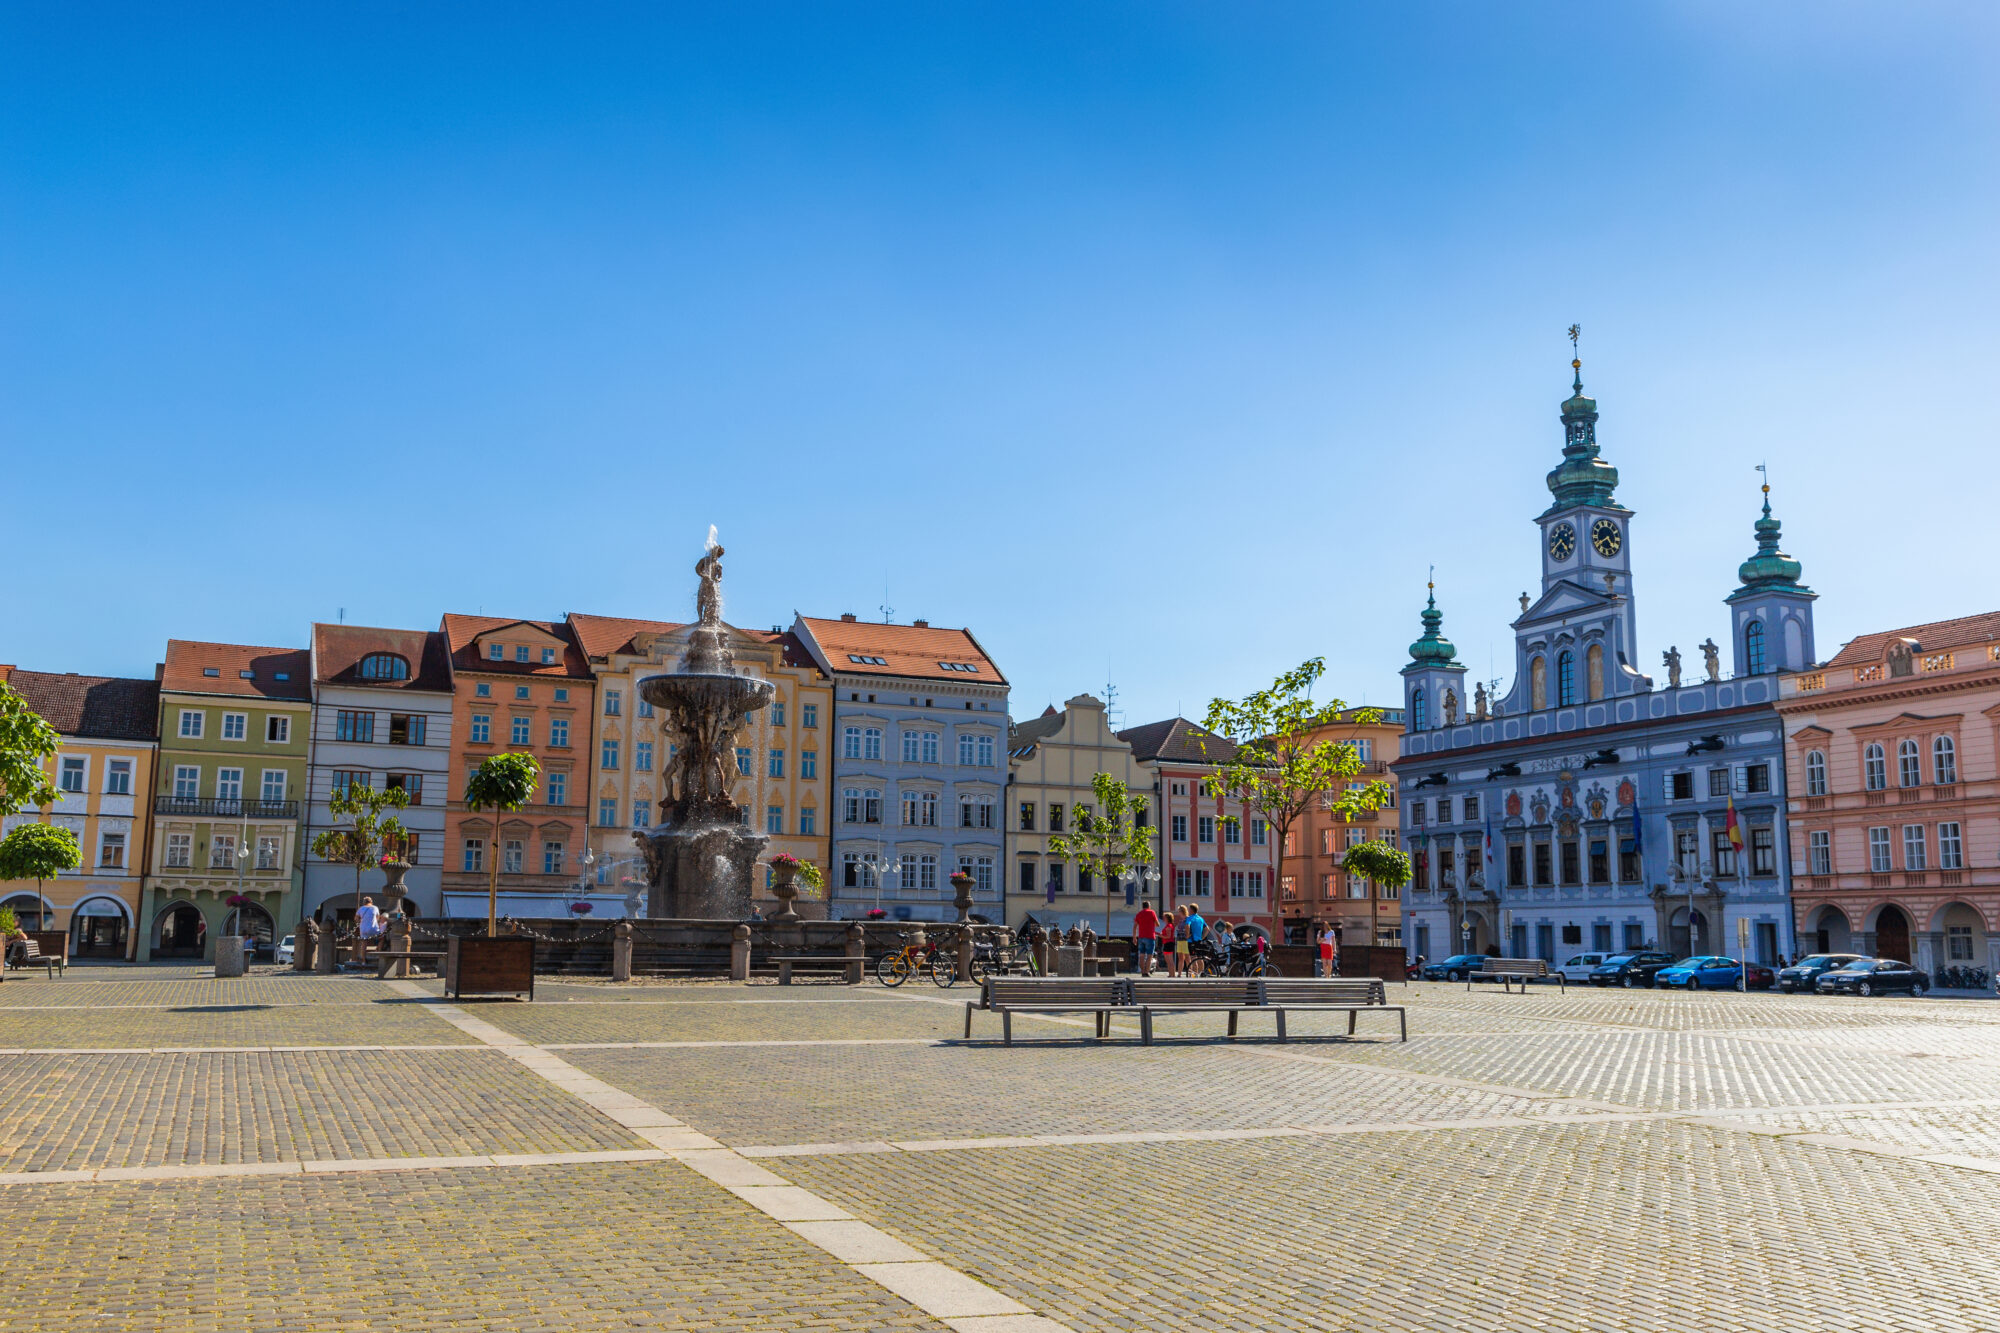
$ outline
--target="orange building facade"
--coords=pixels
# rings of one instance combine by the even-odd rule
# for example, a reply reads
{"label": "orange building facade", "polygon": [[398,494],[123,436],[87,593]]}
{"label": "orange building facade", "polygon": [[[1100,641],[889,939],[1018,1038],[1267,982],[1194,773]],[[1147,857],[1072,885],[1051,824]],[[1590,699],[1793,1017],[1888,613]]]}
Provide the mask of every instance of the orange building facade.
{"label": "orange building facade", "polygon": [[[1390,782],[1386,806],[1348,820],[1333,811],[1331,795],[1308,810],[1283,838],[1279,876],[1278,909],[1286,943],[1307,944],[1330,924],[1342,943],[1402,948],[1402,892],[1344,872],[1340,863],[1349,846],[1366,841],[1382,841],[1393,847],[1399,844],[1394,782]],[[1401,709],[1377,709],[1373,723],[1360,721],[1361,709],[1344,715],[1342,720],[1312,734],[1312,742],[1333,741],[1354,745],[1360,752],[1361,768],[1348,782],[1352,788],[1388,780],[1390,766],[1399,756],[1404,717]]]}
{"label": "orange building facade", "polygon": [[2000,973],[2000,613],[1860,636],[1822,667],[1783,677],[1778,708],[1784,726],[1794,918],[1801,949],[1850,952],[1900,958],[1931,972],[1954,966]]}
{"label": "orange building facade", "polygon": [[[565,623],[447,614],[440,625],[450,649],[453,695],[451,800],[447,808],[445,866],[442,882],[445,916],[480,917],[486,914],[490,858],[498,857],[499,913],[523,917],[565,916],[571,900],[588,891],[587,843],[588,758],[594,746],[595,680],[583,653]],[[490,755],[513,752],[533,755],[543,772],[533,803],[521,810],[500,814],[468,810],[462,799],[466,780]]]}

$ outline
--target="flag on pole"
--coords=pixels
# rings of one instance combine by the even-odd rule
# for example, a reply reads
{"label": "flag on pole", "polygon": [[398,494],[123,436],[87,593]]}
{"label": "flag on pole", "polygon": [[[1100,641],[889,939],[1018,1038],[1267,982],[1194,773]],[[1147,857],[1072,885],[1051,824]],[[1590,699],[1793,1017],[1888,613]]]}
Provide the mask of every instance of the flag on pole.
{"label": "flag on pole", "polygon": [[1744,845],[1744,841],[1732,795],[1729,799],[1726,812],[1726,830],[1728,839],[1734,849],[1740,853]]}
{"label": "flag on pole", "polygon": [[1489,816],[1483,823],[1484,835],[1483,839],[1484,869],[1487,884],[1492,887],[1492,879],[1495,866],[1495,853]]}

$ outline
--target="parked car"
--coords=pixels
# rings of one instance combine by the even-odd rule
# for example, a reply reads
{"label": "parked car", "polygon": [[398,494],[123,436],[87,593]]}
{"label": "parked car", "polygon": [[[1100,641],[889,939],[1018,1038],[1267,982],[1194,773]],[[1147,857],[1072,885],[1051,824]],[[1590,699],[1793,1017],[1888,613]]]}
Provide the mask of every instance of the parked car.
{"label": "parked car", "polygon": [[280,965],[292,963],[294,959],[295,939],[294,935],[285,935],[279,942],[276,948],[275,962]]}
{"label": "parked car", "polygon": [[1737,987],[1742,974],[1741,964],[1732,957],[1712,956],[1690,956],[1660,970],[1655,974],[1654,983],[1656,988],[1716,989]]}
{"label": "parked car", "polygon": [[1675,961],[1673,954],[1657,951],[1637,951],[1609,956],[1587,977],[1590,983],[1597,986],[1650,987],[1657,972]]}
{"label": "parked car", "polygon": [[1818,978],[1824,973],[1864,959],[1862,955],[1842,954],[1817,954],[1799,959],[1796,963],[1779,970],[1776,984],[1781,991],[1788,993],[1795,991],[1813,993]]}
{"label": "parked car", "polygon": [[1604,953],[1582,953],[1572,957],[1551,971],[1559,973],[1568,981],[1584,982],[1588,980],[1593,972],[1611,956]]}
{"label": "parked car", "polygon": [[1476,954],[1453,955],[1437,963],[1427,964],[1423,969],[1423,980],[1465,981],[1469,973],[1479,968],[1488,956]]}
{"label": "parked car", "polygon": [[1928,974],[1906,962],[1892,959],[1862,958],[1846,966],[1821,973],[1815,984],[1816,993],[1850,993],[1865,996],[1897,990],[1906,991],[1914,996],[1921,996],[1931,987]]}
{"label": "parked car", "polygon": [[1747,975],[1747,990],[1764,990],[1772,987],[1776,980],[1776,971],[1765,964],[1752,962],[1744,964]]}

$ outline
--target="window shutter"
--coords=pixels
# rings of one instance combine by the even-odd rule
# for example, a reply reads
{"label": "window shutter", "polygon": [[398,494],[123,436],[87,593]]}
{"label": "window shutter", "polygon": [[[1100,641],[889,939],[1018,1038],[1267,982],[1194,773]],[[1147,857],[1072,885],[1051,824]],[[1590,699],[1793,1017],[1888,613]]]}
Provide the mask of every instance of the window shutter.
{"label": "window shutter", "polygon": [[1663,776],[1664,785],[1663,800],[1670,802],[1674,799],[1674,773],[1668,773]]}
{"label": "window shutter", "polygon": [[1732,783],[1734,792],[1738,794],[1744,794],[1748,792],[1747,777],[1747,765],[1734,765],[1732,772]]}

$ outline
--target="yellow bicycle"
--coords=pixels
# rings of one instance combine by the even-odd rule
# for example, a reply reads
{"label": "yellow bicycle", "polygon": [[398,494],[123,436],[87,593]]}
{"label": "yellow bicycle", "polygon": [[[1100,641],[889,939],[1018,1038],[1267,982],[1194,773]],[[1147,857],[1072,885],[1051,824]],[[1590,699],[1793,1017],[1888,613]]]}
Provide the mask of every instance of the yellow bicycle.
{"label": "yellow bicycle", "polygon": [[934,940],[921,945],[912,942],[908,933],[897,936],[903,943],[899,948],[879,958],[875,968],[877,979],[887,986],[898,986],[910,978],[927,972],[933,982],[940,987],[952,987],[957,980],[956,957]]}

